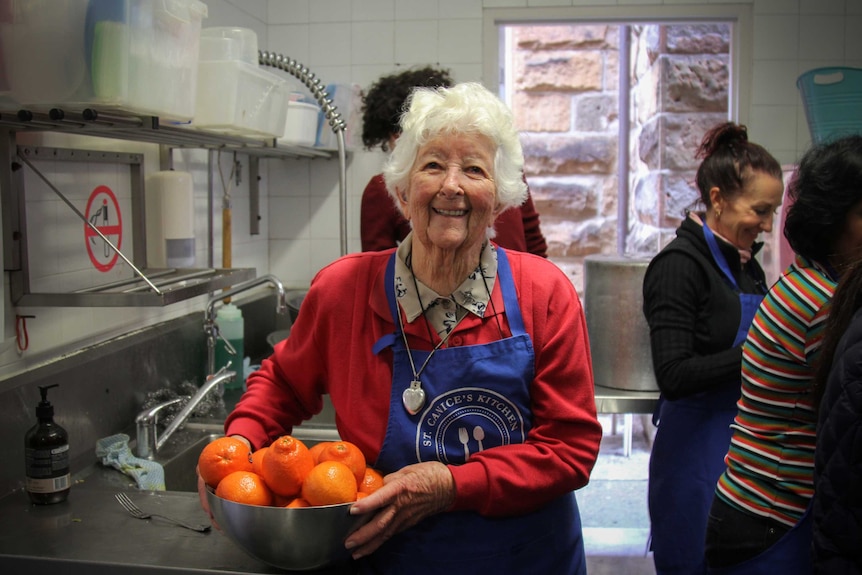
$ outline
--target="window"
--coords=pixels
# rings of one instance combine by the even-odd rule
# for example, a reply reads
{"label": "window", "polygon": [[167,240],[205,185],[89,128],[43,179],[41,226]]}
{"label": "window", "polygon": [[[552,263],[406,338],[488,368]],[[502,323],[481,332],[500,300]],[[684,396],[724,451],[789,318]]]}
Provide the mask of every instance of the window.
{"label": "window", "polygon": [[587,254],[654,254],[670,240],[686,209],[696,202],[698,195],[693,183],[697,162],[692,156],[704,132],[715,123],[735,118],[739,105],[737,56],[741,21],[747,10],[703,13],[707,6],[698,6],[691,17],[682,18],[683,6],[675,16],[665,7],[635,15],[585,9],[538,10],[487,11],[485,31],[493,30],[493,42],[486,37],[486,57],[494,58],[496,74],[487,66],[486,76],[512,108],[522,134],[528,182],[548,240],[551,259],[566,271],[580,291],[582,284],[582,261]]}

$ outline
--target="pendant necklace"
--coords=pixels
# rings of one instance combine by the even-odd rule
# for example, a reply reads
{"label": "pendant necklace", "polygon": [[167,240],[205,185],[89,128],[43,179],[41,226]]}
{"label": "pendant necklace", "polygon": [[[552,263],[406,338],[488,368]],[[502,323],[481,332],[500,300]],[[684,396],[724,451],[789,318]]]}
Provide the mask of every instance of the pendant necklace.
{"label": "pendant necklace", "polygon": [[[460,321],[460,318],[456,323],[434,347],[417,372],[414,361],[408,343],[401,315],[401,311],[398,309],[398,319],[401,333],[408,357],[413,377],[409,387],[404,390],[402,394],[402,403],[409,414],[415,415],[424,407],[426,400],[426,395],[421,385],[420,375],[436,352],[448,339],[450,335]],[[412,269],[412,266],[408,266],[413,276],[413,281],[422,314],[429,332],[429,337],[432,337],[431,331],[428,320],[424,316],[426,310],[421,300],[417,281]],[[413,258],[408,257],[408,261]]]}
{"label": "pendant necklace", "polygon": [[446,334],[436,346],[432,350],[417,372],[414,362],[407,340],[406,334],[404,331],[403,321],[399,310],[398,315],[401,332],[413,375],[413,378],[409,387],[404,390],[402,394],[402,403],[409,414],[415,415],[423,408],[426,400],[426,395],[421,386],[420,376],[423,371],[434,354],[445,342],[454,329]]}

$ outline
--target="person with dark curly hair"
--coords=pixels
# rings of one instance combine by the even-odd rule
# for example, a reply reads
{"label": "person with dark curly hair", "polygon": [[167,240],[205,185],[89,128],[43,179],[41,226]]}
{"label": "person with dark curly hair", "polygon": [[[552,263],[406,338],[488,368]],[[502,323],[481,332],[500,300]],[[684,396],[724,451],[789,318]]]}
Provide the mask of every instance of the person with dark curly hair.
{"label": "person with dark curly hair", "polygon": [[815,146],[802,157],[788,188],[791,205],[785,221],[784,234],[796,256],[767,294],[755,317],[743,348],[741,395],[732,428],[733,434],[725,460],[726,468],[717,483],[707,529],[706,556],[711,573],[740,575],[780,573],[790,575],[814,573],[811,556],[812,529],[811,502],[815,491],[814,474],[817,418],[813,381],[837,282],[851,263],[858,259],[862,248],[862,138],[856,137]]}
{"label": "person with dark curly hair", "polygon": [[[379,147],[385,152],[391,152],[400,134],[400,120],[404,105],[412,91],[418,87],[450,87],[455,84],[448,69],[424,66],[380,77],[363,95],[363,122],[362,139],[364,147],[369,150]],[[362,251],[379,251],[396,247],[407,236],[411,229],[410,223],[404,218],[387,192],[382,174],[372,176],[362,195],[360,217],[360,235]],[[493,241],[502,247],[547,257],[547,244],[540,228],[540,219],[528,190],[527,198],[520,206],[511,208],[501,213],[495,221]]]}
{"label": "person with dark curly hair", "polygon": [[745,127],[728,121],[706,132],[696,156],[702,160],[695,177],[705,211],[690,211],[676,231],[676,236],[649,264],[643,283],[644,314],[649,325],[652,361],[661,395],[654,419],[657,429],[649,464],[648,498],[653,556],[657,574],[705,574],[704,541],[707,517],[718,477],[724,469],[723,459],[730,441],[730,429],[740,388],[741,347],[755,312],[766,291],[765,274],[754,255],[760,250],[759,234],[772,231],[774,211],[780,206],[783,192],[783,175],[779,162],[761,146],[750,141]]}

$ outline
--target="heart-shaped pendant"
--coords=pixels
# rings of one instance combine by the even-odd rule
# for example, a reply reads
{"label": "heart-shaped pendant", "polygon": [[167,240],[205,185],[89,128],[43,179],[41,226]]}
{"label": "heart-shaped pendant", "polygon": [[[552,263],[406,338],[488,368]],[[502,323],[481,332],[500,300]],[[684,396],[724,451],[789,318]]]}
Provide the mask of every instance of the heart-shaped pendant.
{"label": "heart-shaped pendant", "polygon": [[421,382],[414,380],[407,389],[404,390],[402,394],[402,402],[405,408],[411,415],[415,415],[421,410],[425,403],[425,393],[421,386]]}

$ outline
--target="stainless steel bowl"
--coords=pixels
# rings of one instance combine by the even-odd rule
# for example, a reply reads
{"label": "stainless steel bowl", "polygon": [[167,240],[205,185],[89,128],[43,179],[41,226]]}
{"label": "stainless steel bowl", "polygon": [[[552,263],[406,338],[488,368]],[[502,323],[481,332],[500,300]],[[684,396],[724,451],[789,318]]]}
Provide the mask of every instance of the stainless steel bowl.
{"label": "stainless steel bowl", "polygon": [[270,347],[274,349],[275,345],[280,342],[289,337],[290,333],[290,329],[284,329],[275,331],[268,334],[266,340]]}
{"label": "stainless steel bowl", "polygon": [[303,508],[289,508],[246,505],[226,500],[215,495],[211,488],[207,488],[207,497],[210,508],[220,528],[228,537],[248,554],[268,564],[285,570],[312,570],[349,560],[349,554],[343,544],[348,535],[370,519],[371,515],[349,515],[350,503],[327,506]]}
{"label": "stainless steel bowl", "polygon": [[288,308],[291,324],[295,322],[300,310],[301,304],[308,290],[290,290],[285,295],[285,300]]}

